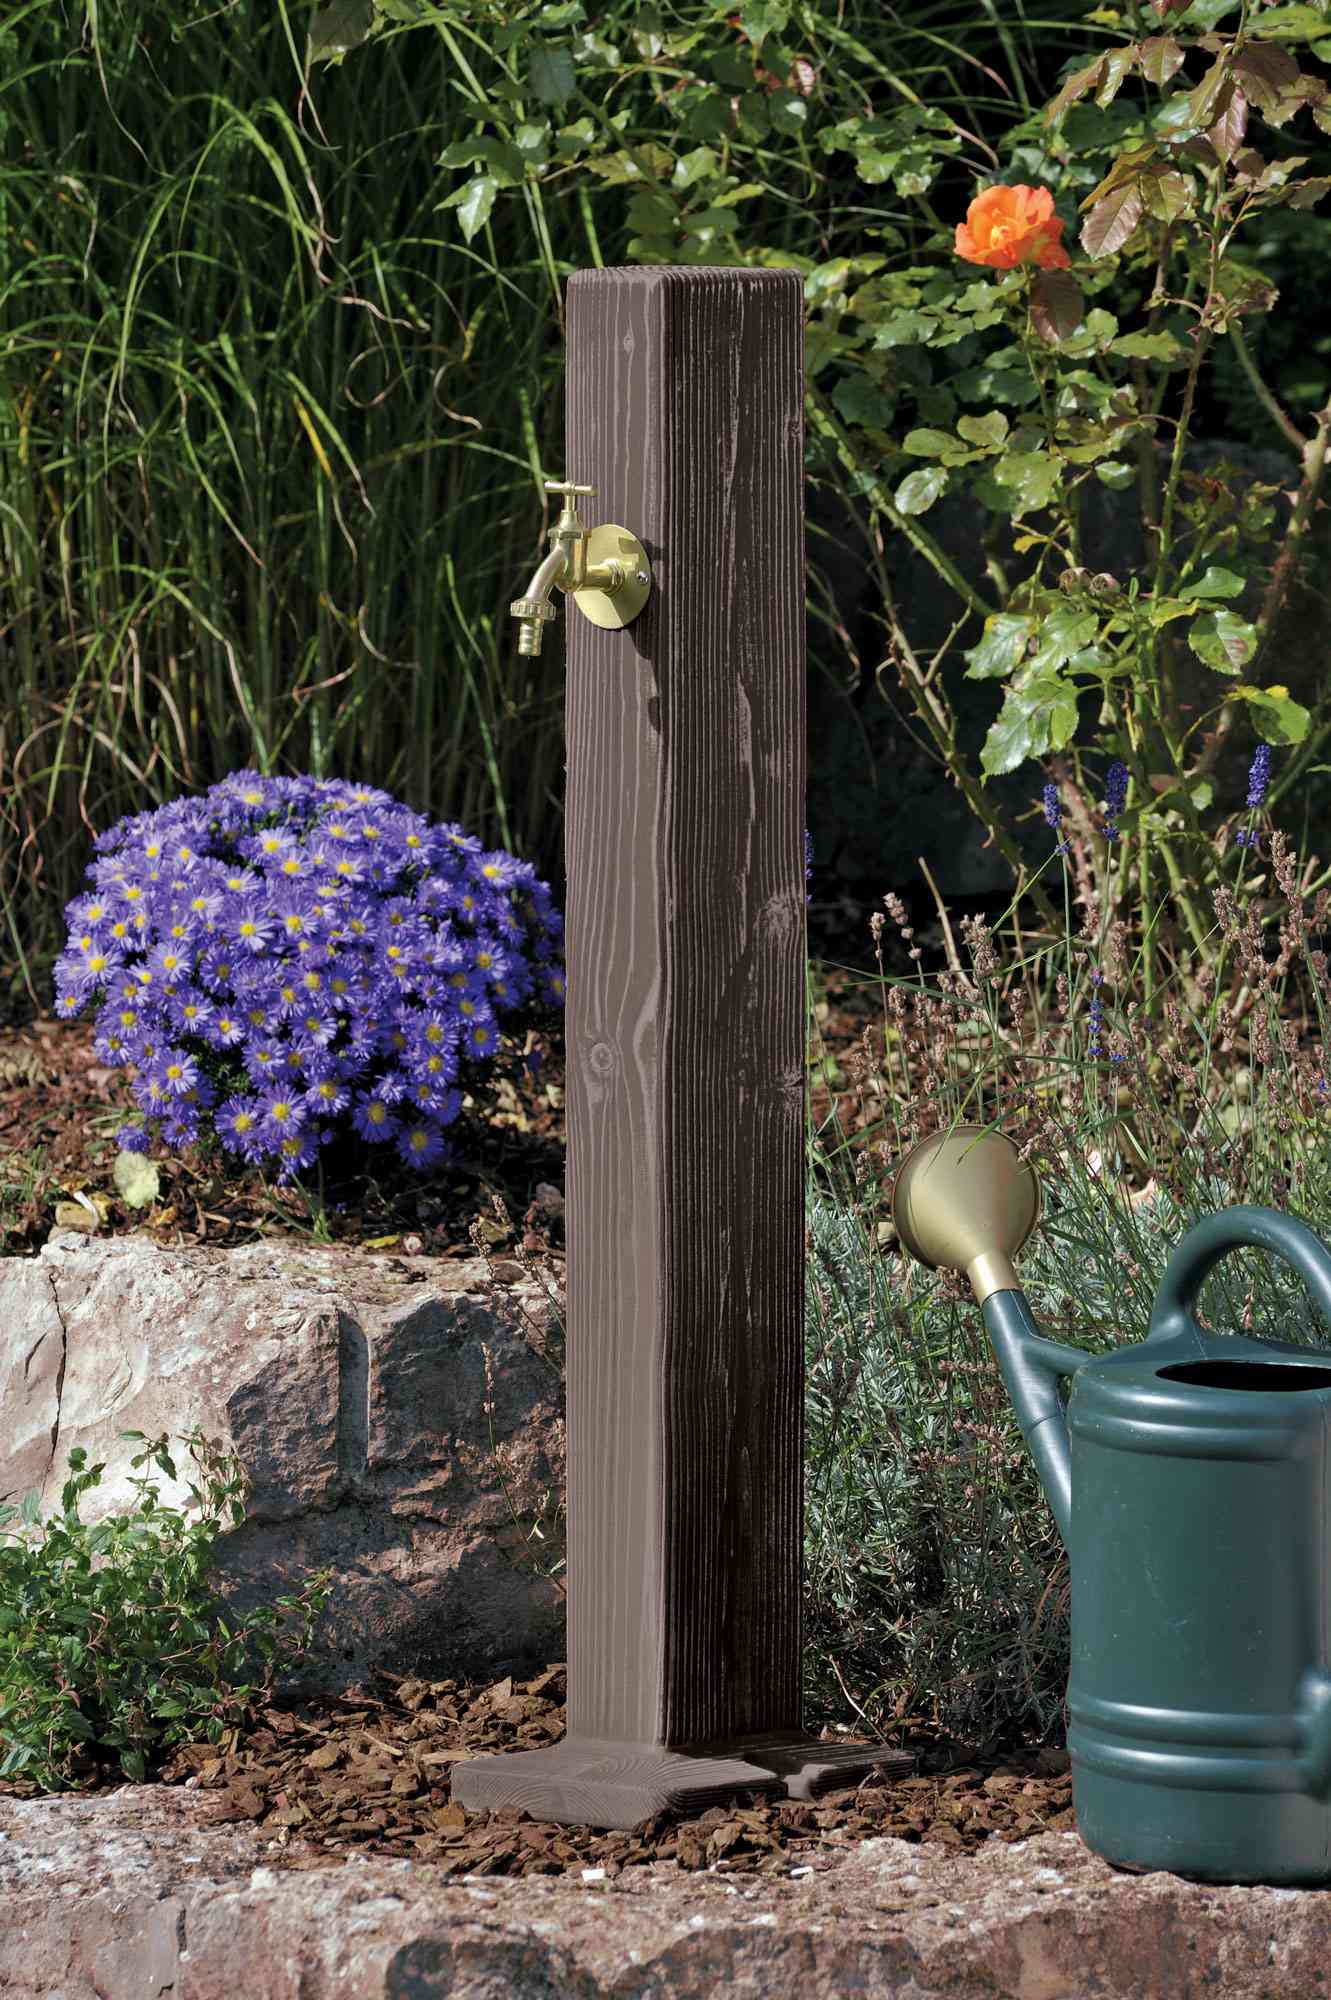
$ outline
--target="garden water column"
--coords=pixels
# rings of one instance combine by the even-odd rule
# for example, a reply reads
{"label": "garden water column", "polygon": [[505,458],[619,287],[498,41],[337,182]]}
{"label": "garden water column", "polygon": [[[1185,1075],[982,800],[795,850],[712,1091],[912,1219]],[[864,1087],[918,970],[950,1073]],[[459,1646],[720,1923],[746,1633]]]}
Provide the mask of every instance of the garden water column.
{"label": "garden water column", "polygon": [[519,1804],[541,1819],[627,1828],[672,1805],[696,1810],[746,1789],[805,1796],[911,1760],[898,1751],[816,1741],[801,1729],[805,965],[803,840],[805,776],[802,285],[796,272],[636,266],[577,272],[567,286],[566,478],[593,485],[585,519],[620,523],[646,545],[653,585],[645,609],[624,629],[601,629],[563,598],[567,669],[567,1737],[558,1745],[455,1765],[454,1797],[467,1808]]}

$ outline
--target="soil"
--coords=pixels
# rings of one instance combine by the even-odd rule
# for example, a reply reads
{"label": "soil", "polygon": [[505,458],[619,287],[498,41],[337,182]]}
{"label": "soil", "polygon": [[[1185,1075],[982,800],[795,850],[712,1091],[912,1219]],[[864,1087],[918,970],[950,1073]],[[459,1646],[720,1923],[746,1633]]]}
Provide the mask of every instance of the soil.
{"label": "soil", "polygon": [[495,1069],[484,1107],[467,1100],[449,1135],[457,1156],[451,1165],[426,1177],[409,1173],[386,1149],[359,1148],[357,1165],[325,1175],[323,1188],[282,1187],[224,1155],[210,1162],[198,1152],[156,1154],[160,1196],[146,1208],[131,1209],[114,1186],[115,1133],[134,1107],[127,1075],[97,1062],[92,1022],[39,1019],[20,1027],[0,1027],[0,1255],[35,1255],[55,1228],[83,1227],[103,1235],[135,1230],[167,1244],[224,1246],[293,1237],[457,1258],[477,1255],[476,1228],[486,1249],[506,1247],[523,1234],[531,1205],[545,1247],[562,1251],[564,1160],[563,1051],[553,1038],[526,1037],[546,1058],[536,1078],[525,1069],[526,1049],[510,1049]]}
{"label": "soil", "polygon": [[[565,1665],[554,1662],[528,1681],[503,1680],[487,1688],[382,1675],[330,1702],[267,1708],[250,1730],[230,1730],[218,1745],[197,1742],[154,1754],[145,1781],[217,1792],[219,1821],[246,1821],[279,1842],[268,1865],[299,1868],[360,1854],[424,1859],[456,1875],[576,1874],[673,1861],[682,1870],[781,1875],[828,1865],[832,1851],[850,1842],[886,1835],[970,1853],[988,1839],[1011,1841],[1074,1827],[1067,1753],[1056,1749],[1024,1749],[981,1757],[943,1739],[905,1741],[918,1760],[914,1775],[876,1778],[807,1803],[749,1793],[694,1815],[663,1814],[628,1832],[539,1823],[518,1808],[469,1812],[451,1802],[451,1770],[463,1757],[545,1746],[564,1735]],[[82,1793],[110,1792],[126,1782],[117,1764],[85,1765],[76,1778]],[[0,1781],[0,1796],[41,1797],[38,1787],[16,1775]],[[821,1734],[842,1743],[856,1739],[831,1725]]]}

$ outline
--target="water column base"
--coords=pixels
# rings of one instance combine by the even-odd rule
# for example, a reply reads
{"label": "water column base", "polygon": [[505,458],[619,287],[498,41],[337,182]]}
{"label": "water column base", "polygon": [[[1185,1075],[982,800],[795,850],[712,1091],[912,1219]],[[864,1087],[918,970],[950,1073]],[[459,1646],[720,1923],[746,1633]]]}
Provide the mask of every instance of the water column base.
{"label": "water column base", "polygon": [[452,1797],[468,1811],[518,1806],[539,1820],[611,1829],[631,1829],[666,1811],[700,1811],[745,1792],[808,1800],[858,1782],[872,1770],[903,1777],[916,1767],[910,1752],[870,1743],[824,1741],[796,1732],[741,1738],[726,1743],[676,1749],[582,1737],[537,1750],[488,1756],[454,1764]]}

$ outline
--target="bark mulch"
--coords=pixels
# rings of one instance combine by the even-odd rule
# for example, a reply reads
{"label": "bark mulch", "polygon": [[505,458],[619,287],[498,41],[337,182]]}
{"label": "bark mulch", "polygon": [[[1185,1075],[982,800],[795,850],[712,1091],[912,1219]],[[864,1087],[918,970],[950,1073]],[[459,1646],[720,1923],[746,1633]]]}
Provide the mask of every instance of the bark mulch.
{"label": "bark mulch", "polygon": [[[565,1665],[557,1662],[527,1681],[502,1680],[488,1687],[380,1674],[334,1700],[266,1709],[257,1727],[221,1739],[156,1752],[148,1767],[147,1782],[179,1784],[217,1796],[210,1823],[249,1822],[276,1842],[272,1865],[306,1869],[357,1854],[421,1859],[452,1875],[619,1874],[626,1867],[673,1862],[680,1869],[783,1876],[828,1866],[835,1849],[873,1836],[935,1842],[955,1852],[972,1852],[988,1839],[1011,1841],[1074,1827],[1067,1752],[1041,1748],[980,1757],[961,1745],[935,1739],[905,1743],[918,1759],[916,1775],[865,1781],[807,1803],[749,1793],[694,1815],[662,1814],[632,1831],[609,1831],[540,1823],[518,1808],[470,1813],[451,1801],[451,1774],[459,1760],[500,1751],[544,1747],[564,1734]],[[109,1791],[125,1782],[117,1764],[109,1762],[78,1773],[80,1792]],[[18,1775],[0,1781],[0,1796],[39,1797],[38,1788]],[[846,1734],[826,1728],[823,1735],[845,1743]]]}
{"label": "bark mulch", "polygon": [[[563,1253],[564,1044],[558,1020],[503,1049],[479,1097],[449,1130],[457,1161],[423,1177],[409,1173],[379,1149],[359,1148],[360,1172],[329,1173],[319,1203],[316,1190],[281,1189],[228,1160],[210,1165],[196,1154],[158,1156],[160,1197],[149,1209],[130,1209],[114,1186],[115,1132],[134,1108],[127,1077],[97,1062],[92,1021],[8,1017],[0,1006],[0,1255],[35,1255],[56,1228],[85,1227],[99,1234],[142,1231],[167,1244],[231,1245],[290,1237],[365,1244],[431,1256],[474,1257],[476,1229],[487,1249],[502,1251],[536,1229],[530,1250]],[[845,1132],[861,1132],[881,1116],[881,1107],[855,1083],[860,1036],[882,1020],[867,918],[873,906],[841,892],[810,908],[810,947],[823,961],[824,990],[814,1044],[813,1115],[818,1126],[836,1101]],[[898,971],[907,965],[891,925],[883,933],[884,956]],[[933,928],[920,916],[920,940],[934,957]],[[529,1052],[539,1061],[535,1076],[524,1065]]]}
{"label": "bark mulch", "polygon": [[536,1077],[525,1069],[526,1047],[509,1046],[489,1076],[485,1102],[467,1103],[449,1134],[457,1159],[425,1177],[402,1168],[387,1149],[352,1146],[331,1166],[322,1189],[281,1188],[228,1159],[210,1162],[197,1153],[156,1155],[160,1197],[147,1208],[132,1209],[114,1185],[115,1135],[133,1108],[127,1076],[97,1062],[92,1022],[43,1019],[0,1029],[0,1255],[35,1255],[55,1229],[82,1228],[93,1234],[146,1233],[164,1244],[221,1247],[294,1238],[402,1249],[406,1254],[468,1259],[477,1253],[472,1231],[479,1229],[486,1249],[503,1249],[521,1238],[525,1223],[498,1217],[496,1197],[510,1218],[523,1218],[536,1202],[542,1249],[563,1249],[564,1126],[562,1036],[526,1036],[543,1061]]}

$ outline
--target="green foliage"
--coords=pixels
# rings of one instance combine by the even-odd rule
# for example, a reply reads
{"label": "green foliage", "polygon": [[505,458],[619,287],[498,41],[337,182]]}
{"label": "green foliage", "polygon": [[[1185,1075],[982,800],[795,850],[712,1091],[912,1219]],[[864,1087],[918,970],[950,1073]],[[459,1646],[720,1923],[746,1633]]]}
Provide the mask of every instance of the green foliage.
{"label": "green foliage", "polygon": [[806,1704],[811,1714],[841,1714],[847,1694],[872,1729],[903,1721],[945,1728],[971,1740],[1057,1733],[1067,1673],[1067,1581],[1058,1541],[975,1312],[928,1284],[902,1290],[899,1266],[873,1249],[873,1218],[815,1187],[808,1197],[806,1444]]}
{"label": "green foliage", "polygon": [[[664,8],[616,0],[593,16],[580,0],[350,0],[273,10],[243,38],[208,16],[129,4],[73,45],[57,0],[35,0],[7,30],[0,110],[18,140],[0,177],[9,261],[0,403],[0,540],[12,585],[16,700],[0,720],[0,761],[15,777],[0,803],[0,896],[16,964],[28,973],[45,920],[27,886],[41,874],[53,908],[78,881],[90,823],[179,794],[240,765],[362,775],[424,809],[448,812],[557,875],[562,787],[560,659],[518,659],[506,607],[546,525],[539,480],[562,464],[562,285],[587,263],[729,264],[799,270],[805,286],[809,470],[859,516],[885,644],[924,737],[1016,872],[1023,858],[988,779],[1056,755],[1090,811],[1106,760],[1129,763],[1136,807],[1163,773],[1179,778],[1171,803],[1145,818],[1143,901],[1165,900],[1156,943],[1201,942],[1206,894],[1230,867],[1192,805],[1236,726],[1290,747],[1276,783],[1287,790],[1319,757],[1329,714],[1281,677],[1278,629],[1321,486],[1327,433],[1315,345],[1291,416],[1257,367],[1274,297],[1267,252],[1296,223],[1301,264],[1315,269],[1328,225],[1314,210],[1326,184],[1326,24],[1316,8],[1219,9],[1207,0],[1140,24],[1072,0],[1064,23],[933,0],[887,16],[864,0]],[[1038,638],[990,690],[994,732],[976,769],[960,752],[955,685],[919,654],[892,588],[895,537],[931,563],[957,614],[947,652],[973,651],[990,615],[1047,617],[1060,594],[1097,611],[1096,634],[1055,667],[1030,671]],[[1186,443],[1218,360],[1305,463],[1293,512],[1278,482],[1214,493],[1188,468]],[[975,185],[1008,181],[1052,187],[1078,268],[983,270],[957,257],[952,234]],[[1142,573],[1086,595],[1080,549],[1083,503],[1104,487],[1143,512],[1149,555]],[[815,670],[838,678],[848,642],[821,604],[816,540],[810,549]],[[982,516],[984,569],[962,575],[937,528],[952,508]],[[1217,606],[1187,592],[1211,565],[1240,576],[1244,593]],[[1091,843],[1095,890],[1117,904],[1127,876]]]}
{"label": "green foliage", "polygon": [[[912,187],[991,158],[975,127],[1009,125],[1026,100],[1034,37],[953,0],[927,0],[891,20],[868,0],[730,9],[699,0],[668,9],[615,0],[594,16],[576,0],[345,0],[257,9],[237,34],[235,12],[140,0],[92,11],[80,37],[60,0],[31,0],[0,28],[0,198],[7,275],[0,297],[0,531],[10,680],[0,722],[0,909],[10,962],[35,993],[87,855],[89,827],[206,786],[235,767],[357,776],[533,857],[553,880],[561,863],[563,665],[556,645],[535,662],[517,656],[507,606],[548,525],[541,477],[563,473],[562,287],[574,268],[638,260],[791,265],[807,275],[811,352],[836,409],[879,451],[898,396],[890,351],[840,367],[832,323],[842,279],[909,260],[932,228]],[[815,666],[833,672],[840,642],[815,618]],[[1072,41],[1044,27],[1041,53]]]}
{"label": "green foliage", "polygon": [[[273,1636],[278,1611],[261,1606],[231,1632],[203,1581],[224,1508],[229,1502],[233,1525],[243,1518],[243,1471],[236,1461],[230,1479],[218,1441],[201,1438],[197,1427],[185,1441],[204,1472],[206,1492],[188,1487],[202,1517],[186,1526],[186,1515],[156,1506],[156,1489],[146,1477],[131,1481],[140,1494],[138,1517],[112,1517],[89,1529],[78,1519],[79,1494],[100,1481],[104,1463],[85,1468],[86,1452],[71,1450],[60,1518],[47,1522],[41,1542],[6,1528],[0,1562],[0,1777],[21,1774],[50,1792],[94,1781],[99,1760],[114,1752],[126,1777],[142,1782],[153,1753],[183,1741],[219,1741],[229,1726],[246,1721],[271,1698],[273,1669],[298,1664],[329,1594],[326,1571],[318,1571],[301,1598],[278,1598],[279,1609],[303,1613],[303,1631],[293,1654],[284,1659]],[[165,1434],[148,1443],[138,1431],[121,1434],[146,1445],[130,1462],[136,1468],[151,1457],[173,1480],[177,1477]],[[36,1491],[19,1508],[0,1506],[0,1529],[18,1514],[30,1527],[39,1521]],[[251,1640],[265,1662],[258,1682],[240,1681]]]}
{"label": "green foliage", "polygon": [[[0,523],[5,669],[0,715],[0,956],[36,987],[58,943],[57,920],[88,859],[92,828],[206,786],[235,768],[356,776],[468,824],[485,840],[559,862],[563,773],[561,654],[520,661],[507,612],[518,574],[541,547],[541,472],[560,471],[562,396],[549,244],[495,251],[474,207],[441,208],[459,175],[438,165],[440,106],[461,135],[472,126],[450,103],[450,52],[430,35],[318,75],[308,104],[279,8],[261,8],[238,34],[233,13],[137,3],[102,11],[84,43],[58,0],[37,0],[0,27],[0,200],[6,280],[0,290]],[[506,188],[542,156],[520,129],[515,160],[488,170]],[[570,203],[561,267],[588,257],[582,214]]]}
{"label": "green foliage", "polygon": [[[1265,742],[1290,747],[1275,797],[1295,786],[1331,732],[1331,691],[1323,682],[1308,706],[1279,677],[1280,626],[1324,481],[1331,400],[1300,430],[1262,382],[1243,329],[1272,310],[1277,292],[1244,247],[1275,211],[1313,207],[1331,184],[1309,161],[1331,126],[1331,90],[1321,72],[1331,41],[1320,13],[1269,11],[1222,32],[1215,7],[1167,7],[1168,32],[1105,48],[1074,64],[1054,99],[1000,139],[998,180],[1042,183],[1081,212],[1080,246],[1089,266],[1045,269],[1026,262],[976,278],[975,260],[940,227],[904,268],[881,258],[866,284],[842,286],[834,298],[836,383],[829,398],[813,388],[814,426],[838,457],[845,483],[926,557],[955,598],[968,679],[997,681],[1001,700],[979,757],[981,781],[1054,757],[1063,799],[1076,802],[1083,879],[1103,913],[1136,910],[1163,965],[1180,947],[1215,952],[1210,895],[1233,872],[1235,849],[1199,818],[1220,750],[1240,714]],[[1218,354],[1237,355],[1246,383],[1299,458],[1285,492],[1220,465],[1207,480],[1189,471],[1188,452],[1206,368]],[[917,657],[883,571],[886,621],[903,686],[939,756],[1018,872],[999,809],[966,768],[938,659]],[[1135,492],[1147,551],[1142,569],[1124,577],[1090,573],[1082,559],[1084,497],[1096,484]],[[960,577],[928,519],[950,501],[987,517],[985,574]],[[1132,778],[1133,865],[1097,832],[1094,816],[1104,766],[1122,759]],[[858,415],[857,368],[892,412],[871,431]],[[1056,915],[1038,885],[1035,894],[1046,926]],[[1161,988],[1147,966],[1148,1006]]]}

